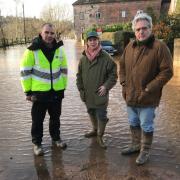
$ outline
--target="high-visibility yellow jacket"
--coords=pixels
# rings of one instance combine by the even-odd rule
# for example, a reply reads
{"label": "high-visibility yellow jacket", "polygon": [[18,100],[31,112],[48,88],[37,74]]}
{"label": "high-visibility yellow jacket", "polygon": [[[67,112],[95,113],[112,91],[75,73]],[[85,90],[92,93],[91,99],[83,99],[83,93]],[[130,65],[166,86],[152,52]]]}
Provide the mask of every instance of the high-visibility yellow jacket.
{"label": "high-visibility yellow jacket", "polygon": [[65,53],[63,48],[62,46],[58,48],[55,51],[54,57],[51,64],[43,53],[41,49],[36,50],[34,51],[27,49],[24,54],[20,64],[21,77],[21,81],[22,87],[24,92],[31,92],[35,91],[46,92],[52,90],[56,91],[63,90],[66,88],[67,84],[67,61]]}

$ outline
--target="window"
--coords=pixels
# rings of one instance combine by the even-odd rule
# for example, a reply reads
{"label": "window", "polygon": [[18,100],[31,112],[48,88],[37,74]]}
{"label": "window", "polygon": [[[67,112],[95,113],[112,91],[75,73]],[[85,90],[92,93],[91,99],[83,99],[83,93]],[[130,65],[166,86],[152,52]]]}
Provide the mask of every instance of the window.
{"label": "window", "polygon": [[121,17],[125,18],[126,16],[127,18],[127,12],[125,11],[121,11]]}
{"label": "window", "polygon": [[81,27],[81,33],[83,33],[85,29],[84,27]]}
{"label": "window", "polygon": [[96,12],[95,17],[97,18],[95,19],[100,19],[101,17],[101,13],[100,12]]}
{"label": "window", "polygon": [[84,20],[84,13],[82,12],[81,11],[79,16],[80,20]]}

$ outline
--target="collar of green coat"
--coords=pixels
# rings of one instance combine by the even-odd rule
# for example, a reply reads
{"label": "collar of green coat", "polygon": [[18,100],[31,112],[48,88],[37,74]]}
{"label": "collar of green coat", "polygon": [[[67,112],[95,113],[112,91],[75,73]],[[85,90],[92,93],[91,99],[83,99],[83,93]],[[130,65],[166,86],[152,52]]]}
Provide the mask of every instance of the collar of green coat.
{"label": "collar of green coat", "polygon": [[[102,53],[102,49],[101,49],[98,55],[97,56],[97,57],[101,55]],[[82,53],[82,55],[86,56],[85,49]]]}

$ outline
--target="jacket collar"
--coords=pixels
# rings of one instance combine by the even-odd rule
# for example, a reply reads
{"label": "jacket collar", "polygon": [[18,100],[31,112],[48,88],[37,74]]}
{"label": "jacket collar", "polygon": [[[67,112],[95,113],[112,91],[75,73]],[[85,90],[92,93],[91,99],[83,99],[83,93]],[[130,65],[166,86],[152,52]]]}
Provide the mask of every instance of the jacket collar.
{"label": "jacket collar", "polygon": [[142,42],[139,42],[136,40],[133,41],[132,46],[133,48],[137,46],[142,46],[143,45],[149,48],[152,48],[153,46],[153,42],[154,44],[155,39],[154,35],[151,35],[148,39]]}
{"label": "jacket collar", "polygon": [[[97,56],[98,58],[102,53],[102,48]],[[85,49],[82,53],[82,55],[86,56]]]}
{"label": "jacket collar", "polygon": [[[27,48],[30,50],[36,50],[41,49],[45,47],[45,45],[42,39],[41,35],[37,36],[39,37],[36,37],[33,39],[31,45]],[[63,41],[61,41],[57,42],[54,38],[53,45],[52,49],[54,50],[60,47],[61,46],[63,46]]]}

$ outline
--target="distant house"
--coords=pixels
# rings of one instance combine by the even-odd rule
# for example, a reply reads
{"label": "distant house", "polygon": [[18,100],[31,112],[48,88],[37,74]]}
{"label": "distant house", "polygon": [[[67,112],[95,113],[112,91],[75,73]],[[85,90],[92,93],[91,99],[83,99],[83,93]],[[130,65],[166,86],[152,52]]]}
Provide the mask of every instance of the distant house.
{"label": "distant house", "polygon": [[78,0],[73,3],[74,17],[74,26],[76,35],[78,40],[81,38],[83,31],[94,25],[105,25],[123,22],[127,22],[131,21],[134,15],[136,14],[137,10],[142,10],[146,11],[148,9],[152,9],[154,14],[158,17],[159,17],[162,8],[167,10],[171,1],[169,0]]}

